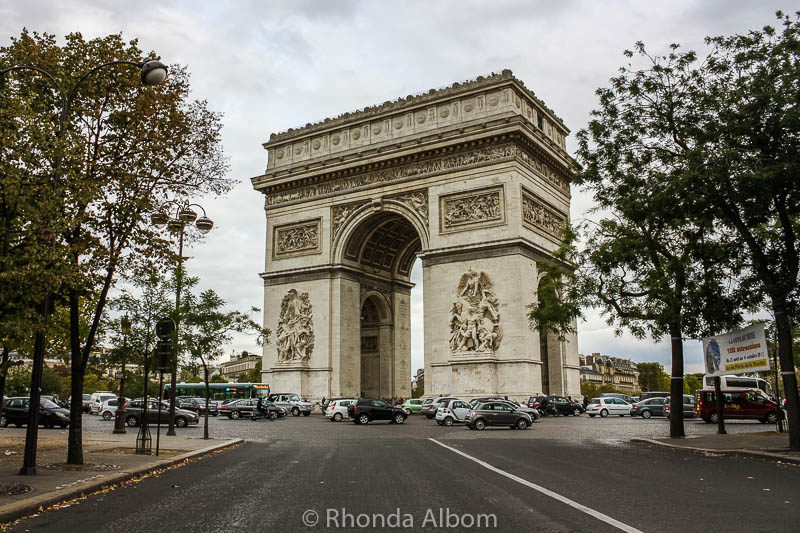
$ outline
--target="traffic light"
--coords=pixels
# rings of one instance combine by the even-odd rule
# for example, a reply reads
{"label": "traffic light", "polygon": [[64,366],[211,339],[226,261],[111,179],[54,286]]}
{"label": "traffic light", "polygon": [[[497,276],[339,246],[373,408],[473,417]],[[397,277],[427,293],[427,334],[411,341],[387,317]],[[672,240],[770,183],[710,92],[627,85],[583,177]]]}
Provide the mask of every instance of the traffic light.
{"label": "traffic light", "polygon": [[158,368],[161,372],[169,371],[171,367],[171,363],[173,356],[173,344],[171,340],[161,339],[157,342]]}

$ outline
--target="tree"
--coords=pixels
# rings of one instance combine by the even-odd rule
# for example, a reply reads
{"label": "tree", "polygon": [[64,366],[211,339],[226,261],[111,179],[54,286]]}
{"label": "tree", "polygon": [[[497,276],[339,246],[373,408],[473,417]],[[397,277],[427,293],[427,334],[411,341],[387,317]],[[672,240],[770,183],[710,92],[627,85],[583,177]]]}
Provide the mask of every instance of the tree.
{"label": "tree", "polygon": [[[227,344],[231,341],[233,332],[255,334],[257,345],[267,343],[270,332],[251,319],[249,315],[238,311],[224,311],[225,303],[213,290],[206,290],[197,295],[187,290],[181,304],[181,343],[192,360],[200,360],[203,370],[203,377],[206,387],[206,403],[204,429],[204,439],[209,439],[208,420],[208,403],[211,397],[209,363],[221,357]],[[258,309],[252,308],[250,312],[257,313]]]}
{"label": "tree", "polygon": [[[260,358],[256,363],[254,368],[250,370],[245,374],[242,375],[239,381],[243,383],[260,383],[261,381],[262,360]],[[247,352],[243,352],[243,356],[244,354]]]}
{"label": "tree", "polygon": [[224,379],[221,375],[217,374],[210,379],[210,383],[228,383],[226,379]]}
{"label": "tree", "polygon": [[[0,64],[33,64],[50,72],[66,88],[76,86],[65,133],[55,143],[51,120],[40,120],[25,131],[42,146],[47,165],[40,167],[54,169],[58,217],[53,246],[67,260],[68,272],[57,280],[58,292],[64,295],[69,311],[72,397],[79,397],[88,359],[98,337],[109,291],[118,272],[128,272],[141,259],[166,260],[171,254],[165,241],[157,237],[146,216],[167,198],[225,193],[232,185],[224,176],[227,167],[220,150],[220,116],[208,110],[205,101],[190,102],[188,76],[185,68],[172,65],[167,83],[157,87],[142,87],[137,70],[122,68],[103,68],[76,85],[79,76],[95,65],[114,60],[139,61],[143,55],[135,41],[125,44],[119,34],[87,41],[79,34],[68,34],[65,46],[59,47],[52,36],[24,33],[0,52]],[[32,99],[41,116],[57,115],[62,94],[37,82],[32,85],[16,84],[18,99]],[[72,402],[67,463],[83,463],[80,407]],[[87,301],[92,311],[85,317],[88,328],[81,329],[81,310]],[[20,157],[11,161],[25,161]]]}
{"label": "tree", "polygon": [[663,391],[669,389],[670,378],[664,370],[663,365],[656,362],[646,362],[642,363],[637,363],[637,370],[639,373],[639,386],[642,391]]}
{"label": "tree", "polygon": [[695,391],[704,387],[703,383],[704,373],[697,373],[695,374],[686,374],[684,381],[684,393],[694,395]]}

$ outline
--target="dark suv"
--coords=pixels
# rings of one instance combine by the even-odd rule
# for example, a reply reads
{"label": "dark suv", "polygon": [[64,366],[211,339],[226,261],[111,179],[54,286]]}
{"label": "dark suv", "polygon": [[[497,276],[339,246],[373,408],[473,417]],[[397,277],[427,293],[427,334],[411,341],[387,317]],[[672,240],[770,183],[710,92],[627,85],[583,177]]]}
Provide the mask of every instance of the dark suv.
{"label": "dark suv", "polygon": [[374,420],[385,420],[395,424],[403,424],[408,415],[404,409],[398,407],[394,407],[387,402],[382,400],[364,398],[360,398],[348,407],[348,416],[357,424],[366,424]]}
{"label": "dark suv", "polygon": [[[206,406],[206,402],[205,398],[199,397],[178,397],[176,400],[178,408],[192,411],[201,416],[205,414]],[[208,403],[208,411],[210,416],[217,416],[219,413],[219,409],[217,403],[211,399]]]}
{"label": "dark suv", "polygon": [[515,409],[510,405],[504,402],[496,401],[491,401],[477,404],[468,414],[466,418],[466,424],[469,429],[483,430],[487,426],[503,426],[520,429],[525,429],[529,427],[532,422],[531,418],[527,414]]}
{"label": "dark suv", "polygon": [[[18,427],[27,424],[29,411],[29,406],[30,402],[28,397],[14,397],[4,400],[2,418],[0,418],[0,426],[5,427],[11,423]],[[39,423],[47,428],[51,428],[55,426],[59,426],[63,429],[68,427],[69,423],[69,411],[61,407],[49,399],[41,398],[40,403],[40,408]]]}

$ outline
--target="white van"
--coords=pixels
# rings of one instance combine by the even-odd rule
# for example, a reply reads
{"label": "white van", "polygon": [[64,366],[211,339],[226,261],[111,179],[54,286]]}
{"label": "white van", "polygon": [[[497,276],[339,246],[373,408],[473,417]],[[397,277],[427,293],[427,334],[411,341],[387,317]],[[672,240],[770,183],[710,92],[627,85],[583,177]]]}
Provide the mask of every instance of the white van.
{"label": "white van", "polygon": [[[775,397],[770,385],[765,379],[757,377],[752,377],[735,375],[720,376],[722,390],[735,389],[760,389],[769,397],[774,399]],[[705,375],[703,383],[705,389],[715,389],[714,376]]]}
{"label": "white van", "polygon": [[116,399],[117,395],[109,391],[98,391],[91,394],[89,405],[89,414],[99,414],[101,410],[103,402],[112,399]]}

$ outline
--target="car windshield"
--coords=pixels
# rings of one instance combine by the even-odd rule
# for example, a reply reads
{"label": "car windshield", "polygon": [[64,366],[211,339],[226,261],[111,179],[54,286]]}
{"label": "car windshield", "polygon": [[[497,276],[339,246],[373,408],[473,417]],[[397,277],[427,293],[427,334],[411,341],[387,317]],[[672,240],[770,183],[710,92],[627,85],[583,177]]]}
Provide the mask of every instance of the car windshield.
{"label": "car windshield", "polygon": [[59,408],[59,405],[48,399],[41,399],[40,402],[40,406],[43,408]]}

